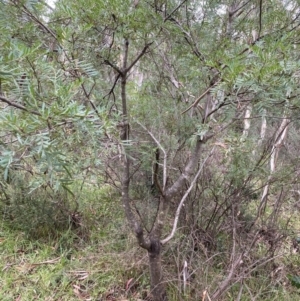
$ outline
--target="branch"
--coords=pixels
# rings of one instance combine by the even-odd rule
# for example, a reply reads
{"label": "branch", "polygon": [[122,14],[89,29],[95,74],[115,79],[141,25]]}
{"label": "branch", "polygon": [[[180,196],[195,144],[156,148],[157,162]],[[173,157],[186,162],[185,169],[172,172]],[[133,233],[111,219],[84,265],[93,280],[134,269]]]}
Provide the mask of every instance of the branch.
{"label": "branch", "polygon": [[235,14],[244,7],[251,1],[253,0],[249,0],[247,1],[239,7],[235,9],[235,10],[230,12],[232,16]]}
{"label": "branch", "polygon": [[224,102],[220,103],[217,107],[213,109],[209,112],[208,112],[206,116],[204,116],[204,120],[208,120],[206,119],[213,114],[221,108],[226,105],[228,105]]}
{"label": "branch", "polygon": [[210,91],[213,87],[217,85],[221,80],[220,78],[219,80],[212,85],[211,85],[196,99],[193,104],[186,109],[186,110],[181,113],[182,114],[186,113],[188,111],[193,107],[194,107],[198,104],[200,100],[204,98]]}
{"label": "branch", "polygon": [[174,9],[173,10],[166,18],[165,16],[164,22],[166,22],[179,8],[188,0],[184,0]]}
{"label": "branch", "polygon": [[[241,277],[243,277],[245,279],[254,271],[267,264],[268,262],[273,261],[277,258],[278,258],[285,255],[283,254],[284,253],[273,256],[269,256],[266,258],[260,259],[251,264],[247,271],[243,270],[242,272],[243,274],[240,273]],[[233,277],[230,278],[234,280],[232,282],[228,281],[227,280],[230,275],[229,275],[225,278],[225,279],[220,285],[218,289],[214,292],[213,296],[213,300],[217,300],[223,294],[226,289],[228,290],[229,289],[237,283],[241,281],[240,277],[235,277],[235,279],[233,279]],[[240,266],[239,265],[237,261],[236,262],[236,267]],[[230,274],[232,269],[228,272]],[[244,256],[241,257],[245,257],[245,254]]]}
{"label": "branch", "polygon": [[191,177],[198,162],[200,156],[200,152],[202,148],[202,145],[212,138],[217,134],[218,134],[222,132],[234,122],[236,121],[234,120],[239,120],[242,115],[242,112],[237,118],[229,122],[222,127],[218,130],[218,133],[213,132],[204,136],[203,139],[197,138],[198,139],[194,150],[190,158],[183,171],[179,177],[171,187],[166,191],[165,196],[166,199],[171,200],[178,192],[182,187],[186,180],[187,181]]}
{"label": "branch", "polygon": [[90,101],[90,95],[95,85],[95,83],[88,94],[85,88],[83,83],[82,82],[81,86],[86,97],[88,101],[99,118],[100,118],[99,112],[98,111],[95,105],[91,99]]}
{"label": "branch", "polygon": [[124,72],[127,73],[139,60],[146,52],[146,51],[153,42],[146,44],[141,52],[134,60],[130,65],[130,66],[125,69]]}
{"label": "branch", "polygon": [[24,106],[17,103],[13,102],[2,96],[0,96],[0,101],[1,101],[8,104],[8,105],[22,110],[33,114],[38,116],[42,116],[39,112],[35,111],[29,110]]}
{"label": "branch", "polygon": [[[135,234],[139,244],[143,248],[149,250],[151,246],[151,242],[145,238],[142,227],[141,226],[133,213],[130,203],[129,190],[131,177],[130,174],[131,159],[127,151],[126,144],[124,147],[124,152],[122,155],[122,172],[121,181],[122,201],[126,216],[127,219],[131,227]],[[106,62],[120,74],[121,78],[121,89],[122,111],[122,127],[121,131],[120,136],[122,142],[129,140],[129,126],[127,112],[126,86],[126,76],[129,69],[127,68],[128,50],[129,43],[127,39],[125,39],[124,50],[124,55],[123,59],[122,70],[117,67],[113,65],[108,61]]]}
{"label": "branch", "polygon": [[217,300],[224,292],[230,285],[235,275],[236,269],[241,265],[242,259],[242,254],[241,254],[239,255],[238,255],[234,262],[233,262],[229,271],[228,272],[227,276],[219,285],[219,287],[213,295],[213,300]]}
{"label": "branch", "polygon": [[165,150],[160,143],[150,131],[142,124],[138,121],[135,121],[145,130],[146,130],[151,137],[157,145],[162,151],[164,155],[163,162],[164,160],[163,167],[163,185],[162,189],[164,193],[166,185],[167,179],[167,155]]}
{"label": "branch", "polygon": [[112,93],[113,93],[113,91],[120,77],[120,73],[118,73],[114,81],[114,83],[112,87],[108,93],[104,96],[103,95],[103,99]]}
{"label": "branch", "polygon": [[[141,52],[127,68],[128,50],[129,43],[127,39],[125,41],[124,57],[123,61],[123,65],[122,70],[118,67],[105,58],[104,63],[112,67],[121,77],[125,77],[128,72],[140,59],[146,52],[146,51],[153,42],[146,44]],[[119,78],[118,76],[115,81],[114,85],[114,87],[117,82]]]}
{"label": "branch", "polygon": [[203,143],[204,143],[208,140],[206,139],[201,140],[201,139],[197,137],[197,142],[194,151],[191,156],[190,160],[189,160],[180,176],[178,178],[172,186],[167,190],[165,194],[166,199],[171,200],[179,191],[187,180],[191,177],[198,162],[200,156],[200,152],[202,148]]}
{"label": "branch", "polygon": [[197,173],[194,178],[188,189],[182,198],[177,208],[174,220],[173,227],[171,232],[165,239],[161,240],[161,244],[164,244],[174,237],[177,227],[179,216],[182,208],[187,197],[194,186],[199,176],[202,171],[204,166],[208,159],[213,153],[215,148],[215,145],[203,162]]}
{"label": "branch", "polygon": [[123,65],[122,69],[123,67],[122,72],[123,70],[123,76],[125,76],[127,72],[126,67],[127,67],[128,53],[129,43],[128,39],[125,39],[124,52]]}
{"label": "branch", "polygon": [[108,60],[106,60],[105,58],[104,63],[110,66],[116,71],[120,74],[119,75],[123,76],[123,71],[120,70],[117,66],[113,64]]}
{"label": "branch", "polygon": [[60,44],[57,39],[57,35],[49,28],[35,16],[29,11],[28,12],[28,8],[24,5],[22,5],[23,11],[26,15],[27,15],[34,21],[38,24],[47,32]]}
{"label": "branch", "polygon": [[258,38],[260,37],[262,29],[262,0],[260,0],[259,7],[259,27]]}
{"label": "branch", "polygon": [[196,56],[201,60],[199,61],[205,62],[205,58],[204,56],[199,50],[196,43],[195,44],[194,38],[192,34],[192,32],[187,32],[177,20],[173,18],[178,27],[179,27],[184,34],[185,35],[185,39],[190,46],[191,46],[192,50]]}
{"label": "branch", "polygon": [[43,32],[47,32],[49,34],[54,38],[56,42],[62,50],[65,56],[70,63],[71,60],[68,55],[68,54],[65,49],[64,49],[62,44],[58,39],[57,35],[53,30],[48,27],[28,10],[28,9],[25,4],[24,6],[23,4],[19,7],[15,4],[18,8],[20,8],[23,13],[24,13],[32,20],[41,28]]}

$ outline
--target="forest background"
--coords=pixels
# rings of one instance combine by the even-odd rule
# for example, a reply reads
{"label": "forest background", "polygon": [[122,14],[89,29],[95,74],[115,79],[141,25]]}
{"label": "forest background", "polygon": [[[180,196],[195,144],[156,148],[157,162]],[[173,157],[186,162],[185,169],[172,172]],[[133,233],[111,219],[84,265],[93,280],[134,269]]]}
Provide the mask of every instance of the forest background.
{"label": "forest background", "polygon": [[300,4],[298,0],[230,0],[226,1],[174,0],[125,1],[59,0],[50,5],[42,0],[0,0],[0,107],[1,226],[0,231],[1,265],[0,300],[155,300],[299,300],[300,275],[299,266],[299,215],[300,201],[299,172],[299,82]]}

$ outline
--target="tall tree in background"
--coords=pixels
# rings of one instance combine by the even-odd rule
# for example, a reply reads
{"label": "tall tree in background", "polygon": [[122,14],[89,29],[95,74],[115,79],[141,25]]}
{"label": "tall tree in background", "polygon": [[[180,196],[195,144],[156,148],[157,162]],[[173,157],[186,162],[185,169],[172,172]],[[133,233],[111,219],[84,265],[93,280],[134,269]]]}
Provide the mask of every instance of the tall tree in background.
{"label": "tall tree in background", "polygon": [[[279,1],[225,1],[222,5],[217,1],[97,1],[91,0],[57,1],[55,9],[51,9],[41,1],[1,1],[0,20],[2,53],[0,70],[2,111],[0,116],[2,141],[0,162],[6,182],[12,169],[26,174],[31,191],[43,186],[52,189],[62,187],[71,192],[70,184],[90,171],[102,177],[119,189],[127,219],[141,247],[148,251],[152,295],[155,301],[167,300],[167,296],[161,258],[162,247],[175,236],[182,211],[190,193],[197,199],[206,194],[197,193],[205,179],[209,178],[208,185],[218,182],[228,194],[221,206],[217,199],[217,193],[211,189],[209,206],[215,207],[206,213],[224,222],[224,217],[228,217],[231,255],[223,278],[213,292],[213,298],[217,300],[236,280],[237,270],[245,275],[257,265],[244,267],[240,264],[254,245],[258,235],[254,236],[249,247],[242,244],[238,227],[241,207],[248,204],[243,192],[250,187],[262,193],[261,199],[255,203],[254,216],[247,232],[260,233],[259,223],[264,223],[275,211],[267,215],[268,195],[277,193],[280,180],[275,177],[275,163],[280,157],[280,149],[299,108],[298,43],[299,12],[296,3]],[[294,172],[296,168],[294,157],[291,161],[280,160]],[[214,224],[209,218],[205,223],[206,230]],[[267,257],[259,265],[266,263],[271,258]],[[268,161],[272,168],[266,168]]]}

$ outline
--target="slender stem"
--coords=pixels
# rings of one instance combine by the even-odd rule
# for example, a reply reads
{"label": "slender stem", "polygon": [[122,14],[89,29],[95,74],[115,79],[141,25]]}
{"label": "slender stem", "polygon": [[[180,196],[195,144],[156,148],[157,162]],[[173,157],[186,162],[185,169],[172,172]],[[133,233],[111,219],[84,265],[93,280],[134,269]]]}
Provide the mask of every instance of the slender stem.
{"label": "slender stem", "polygon": [[186,199],[190,192],[194,186],[208,159],[213,153],[215,148],[215,145],[203,162],[189,187],[187,191],[186,191],[179,204],[176,211],[174,220],[173,227],[171,232],[165,239],[161,240],[161,243],[164,244],[166,243],[174,237],[176,231],[180,213]]}
{"label": "slender stem", "polygon": [[162,190],[165,191],[167,179],[167,154],[165,150],[161,144],[158,140],[153,134],[152,132],[148,130],[145,126],[138,121],[135,121],[145,130],[146,130],[151,137],[157,145],[161,151],[162,151],[164,155],[163,160],[163,185]]}

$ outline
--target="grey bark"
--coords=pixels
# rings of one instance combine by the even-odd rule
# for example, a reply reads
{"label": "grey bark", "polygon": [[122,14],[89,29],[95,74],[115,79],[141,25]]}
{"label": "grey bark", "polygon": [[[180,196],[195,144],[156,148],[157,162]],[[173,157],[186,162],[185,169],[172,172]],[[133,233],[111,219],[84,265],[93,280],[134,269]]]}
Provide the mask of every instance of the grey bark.
{"label": "grey bark", "polygon": [[154,301],[168,301],[167,297],[165,284],[163,278],[161,259],[161,250],[162,246],[161,242],[162,232],[164,225],[170,202],[180,191],[184,185],[192,176],[197,166],[201,154],[202,146],[210,137],[201,139],[199,138],[189,161],[186,165],[182,173],[171,187],[167,189],[163,186],[161,193],[159,209],[156,220],[151,232],[145,237],[142,227],[136,218],[132,210],[130,203],[129,189],[130,185],[130,170],[131,162],[127,145],[130,138],[130,134],[129,119],[127,107],[126,82],[129,71],[139,60],[146,52],[150,44],[145,45],[142,51],[127,68],[129,41],[125,39],[123,61],[121,69],[108,61],[105,62],[119,73],[121,80],[122,119],[120,135],[121,141],[123,142],[121,187],[122,191],[122,202],[127,219],[135,235],[140,246],[148,251],[151,285],[151,294]]}

